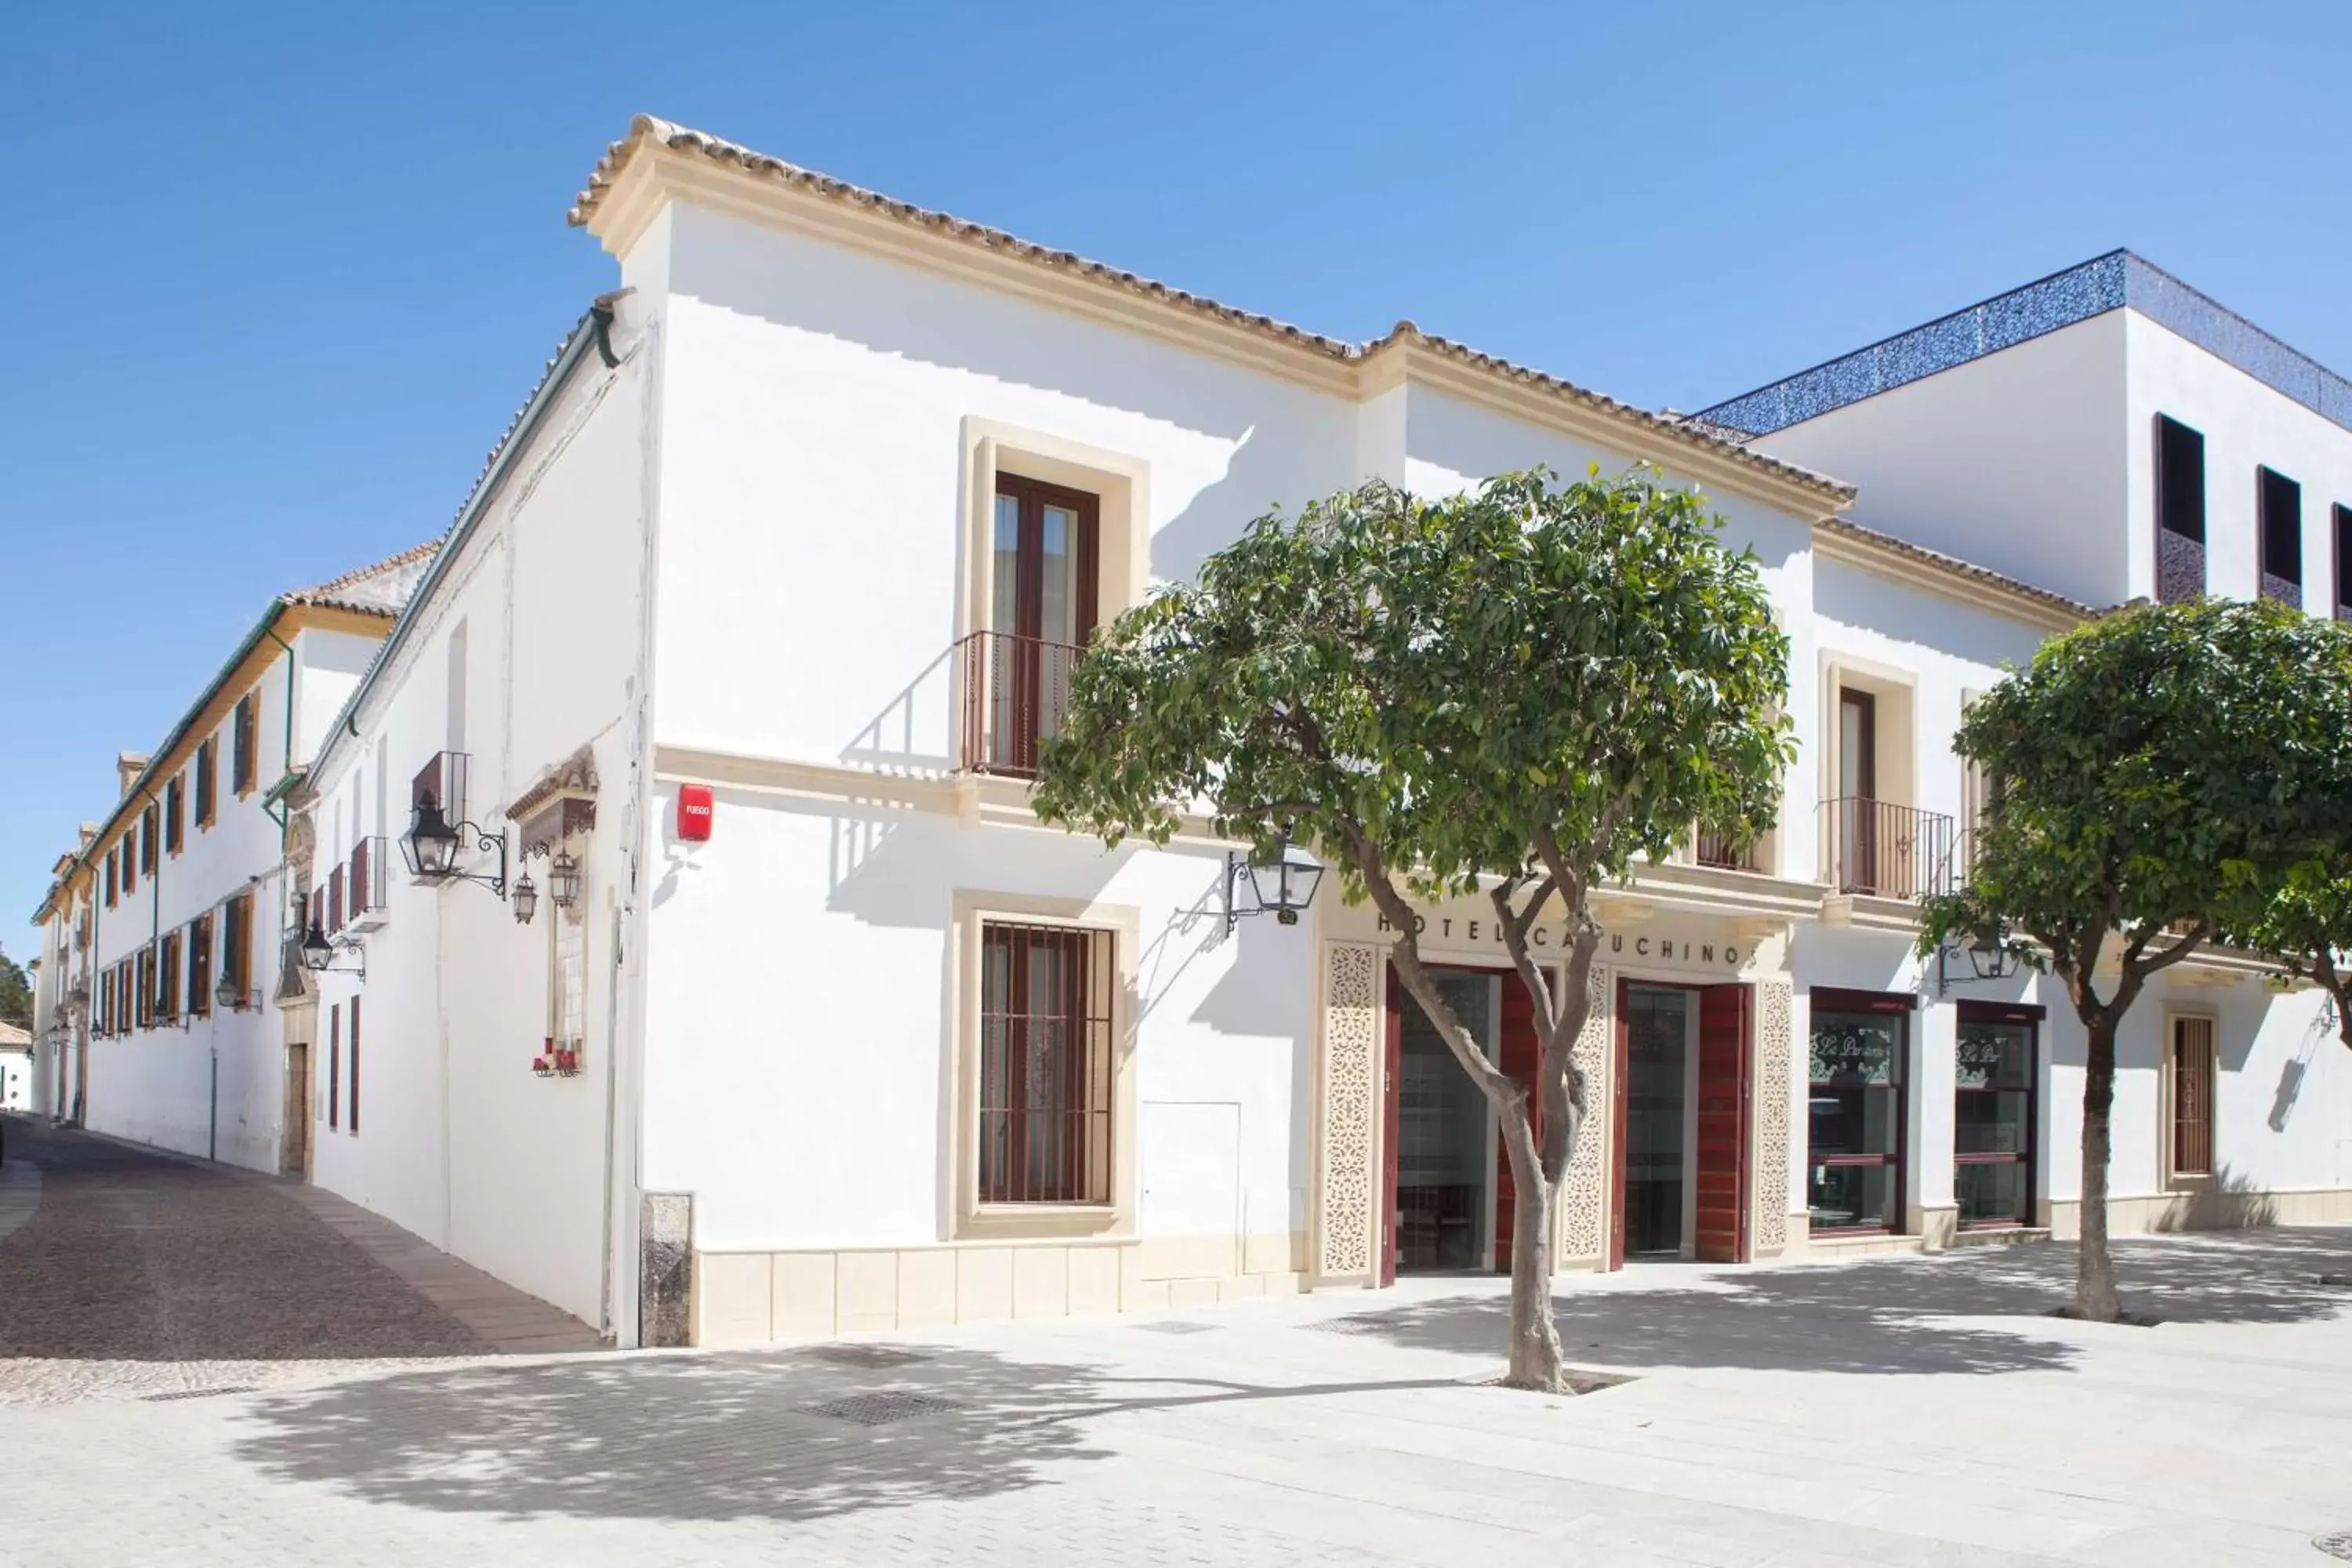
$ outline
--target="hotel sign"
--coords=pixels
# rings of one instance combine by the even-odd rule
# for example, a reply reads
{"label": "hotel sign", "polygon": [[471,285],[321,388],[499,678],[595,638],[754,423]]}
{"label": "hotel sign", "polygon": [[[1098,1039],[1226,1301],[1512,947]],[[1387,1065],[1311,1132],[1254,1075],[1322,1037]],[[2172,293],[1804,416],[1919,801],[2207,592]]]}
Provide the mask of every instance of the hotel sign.
{"label": "hotel sign", "polygon": [[[1702,941],[1662,933],[1604,931],[1600,952],[1619,962],[1664,963],[1736,972],[1743,959],[1753,952],[1731,943]],[[1504,949],[1499,923],[1494,918],[1415,913],[1416,931],[1451,948],[1468,944]],[[1529,932],[1529,946],[1539,957],[1544,952],[1564,950],[1570,942],[1570,927],[1563,922],[1553,925],[1538,924]],[[1393,934],[1395,928],[1384,914],[1378,919],[1378,929],[1383,936]]]}

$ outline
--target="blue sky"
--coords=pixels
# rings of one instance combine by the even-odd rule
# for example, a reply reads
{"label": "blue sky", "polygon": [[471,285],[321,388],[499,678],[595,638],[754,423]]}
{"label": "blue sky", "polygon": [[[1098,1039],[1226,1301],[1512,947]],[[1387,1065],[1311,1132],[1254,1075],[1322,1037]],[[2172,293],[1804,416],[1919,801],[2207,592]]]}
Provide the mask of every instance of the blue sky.
{"label": "blue sky", "polygon": [[1401,319],[1643,405],[1695,407],[2122,244],[2130,246],[2325,363],[2352,372],[2352,215],[2343,180],[2352,115],[2352,4],[2285,4],[1381,5],[553,5],[195,7],[95,4],[12,7],[0,25],[0,129],[11,152],[0,313],[0,943],[25,957],[48,862],[111,803],[113,753],[154,745],[278,590],[324,579],[436,534],[566,326],[614,274],[562,212],[600,151],[640,110],[664,114],[824,170],[1339,336],[1370,337]]}

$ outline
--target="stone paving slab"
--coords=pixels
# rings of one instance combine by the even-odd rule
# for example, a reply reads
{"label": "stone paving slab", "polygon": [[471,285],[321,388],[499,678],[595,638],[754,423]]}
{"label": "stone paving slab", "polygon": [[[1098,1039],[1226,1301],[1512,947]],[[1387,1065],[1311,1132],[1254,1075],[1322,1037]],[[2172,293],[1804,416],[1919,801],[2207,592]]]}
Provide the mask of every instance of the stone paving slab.
{"label": "stone paving slab", "polygon": [[[2169,1320],[2153,1330],[2051,1320],[2071,1263],[2063,1248],[1733,1271],[1668,1268],[1562,1281],[1558,1311],[1580,1363],[1632,1378],[1584,1397],[1533,1396],[1482,1385],[1496,1370],[1504,1292],[1498,1280],[1413,1281],[1389,1292],[1256,1300],[1164,1318],[972,1325],[873,1338],[920,1359],[862,1367],[819,1348],[476,1360],[394,1370],[321,1367],[307,1385],[213,1397],[0,1410],[0,1471],[12,1479],[0,1560],[33,1563],[830,1563],[1540,1564],[1761,1568],[2079,1563],[2153,1568],[2322,1563],[2310,1537],[2352,1524],[2352,1294],[2315,1284],[2352,1262],[2352,1230],[2315,1230],[2120,1243],[2131,1300]],[[908,1394],[925,1400],[908,1419],[868,1426],[829,1414]],[[1315,1331],[1341,1315],[1361,1332]]]}
{"label": "stone paving slab", "polygon": [[94,1397],[149,1400],[219,1387],[278,1387],[363,1370],[439,1363],[518,1349],[533,1352],[593,1349],[601,1342],[585,1325],[441,1253],[380,1218],[319,1190],[13,1116],[4,1130],[10,1158],[0,1169],[0,1404],[51,1405]]}

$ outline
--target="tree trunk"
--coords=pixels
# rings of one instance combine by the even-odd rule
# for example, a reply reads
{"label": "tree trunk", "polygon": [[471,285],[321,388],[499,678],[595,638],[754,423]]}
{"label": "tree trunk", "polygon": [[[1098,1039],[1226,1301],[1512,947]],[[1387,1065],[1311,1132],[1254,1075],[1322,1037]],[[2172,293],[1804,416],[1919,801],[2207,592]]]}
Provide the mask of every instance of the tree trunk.
{"label": "tree trunk", "polygon": [[2074,1315],[2087,1321],[2115,1322],[2120,1311],[2108,1242],[2107,1205],[2116,1063],[2114,1019],[2108,1018],[2090,1022],[2082,1122],[2080,1230]]}
{"label": "tree trunk", "polygon": [[1560,1345],[1554,1324],[1550,1289],[1553,1268],[1553,1213],[1557,1191],[1543,1176],[1529,1128],[1522,1118],[1517,1130],[1506,1129],[1505,1139],[1513,1174],[1514,1193],[1507,1370],[1504,1381],[1507,1386],[1548,1392],[1564,1392]]}

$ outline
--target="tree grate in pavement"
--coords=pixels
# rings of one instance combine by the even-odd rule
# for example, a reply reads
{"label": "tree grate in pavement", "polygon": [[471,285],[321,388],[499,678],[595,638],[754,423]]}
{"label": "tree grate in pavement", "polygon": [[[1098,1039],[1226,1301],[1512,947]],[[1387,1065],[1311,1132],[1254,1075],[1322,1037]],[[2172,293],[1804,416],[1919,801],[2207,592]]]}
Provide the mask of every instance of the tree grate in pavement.
{"label": "tree grate in pavement", "polygon": [[1309,1331],[1350,1335],[1370,1334],[1391,1331],[1401,1326],[1402,1319],[1386,1314],[1356,1314],[1323,1320],[1300,1326]]}
{"label": "tree grate in pavement", "polygon": [[230,1384],[209,1387],[163,1392],[139,1396],[143,1402],[166,1402],[259,1392],[257,1385]]}
{"label": "tree grate in pavement", "polygon": [[883,1344],[844,1343],[817,1347],[811,1352],[814,1357],[842,1364],[873,1368],[895,1367],[933,1359],[925,1353]]}
{"label": "tree grate in pavement", "polygon": [[1213,1331],[1222,1325],[1189,1321],[1167,1321],[1136,1325],[1140,1331],[1167,1334],[1191,1334]]}
{"label": "tree grate in pavement", "polygon": [[[1631,1374],[1596,1372],[1580,1368],[1564,1368],[1563,1374],[1570,1394],[1576,1395],[1591,1394],[1634,1381]],[[1497,1376],[1468,1380],[1472,1386],[1489,1387],[1508,1387],[1506,1378]],[[1516,1390],[1519,1392],[1540,1392],[1529,1390]]]}
{"label": "tree grate in pavement", "polygon": [[888,1392],[854,1395],[803,1408],[808,1414],[868,1426],[877,1426],[924,1416],[951,1413],[963,1408],[958,1402],[916,1393]]}

